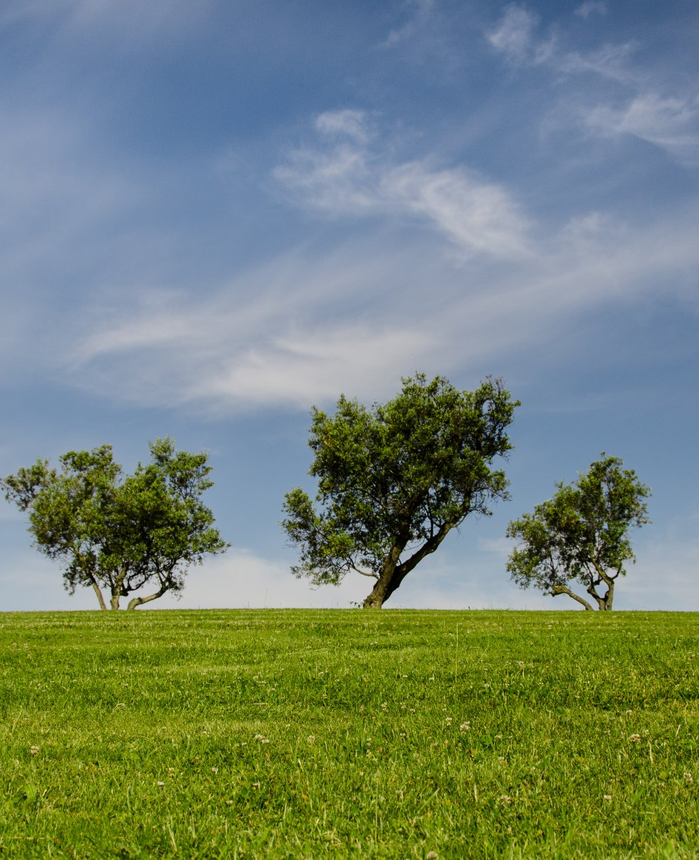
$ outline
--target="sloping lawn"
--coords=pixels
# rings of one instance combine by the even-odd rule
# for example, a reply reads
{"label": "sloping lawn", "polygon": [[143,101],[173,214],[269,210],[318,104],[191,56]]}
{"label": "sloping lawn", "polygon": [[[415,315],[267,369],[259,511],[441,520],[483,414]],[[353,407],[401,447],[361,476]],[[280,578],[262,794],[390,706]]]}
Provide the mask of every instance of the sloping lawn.
{"label": "sloping lawn", "polygon": [[699,615],[659,613],[230,610],[0,614],[0,857],[113,858],[321,858],[696,857],[699,850]]}

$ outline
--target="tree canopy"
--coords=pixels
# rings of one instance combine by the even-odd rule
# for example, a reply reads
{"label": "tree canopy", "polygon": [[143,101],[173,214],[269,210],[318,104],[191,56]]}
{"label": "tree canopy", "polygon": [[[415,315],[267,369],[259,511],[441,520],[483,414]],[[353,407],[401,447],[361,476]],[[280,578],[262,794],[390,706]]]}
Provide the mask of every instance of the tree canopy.
{"label": "tree canopy", "polygon": [[601,610],[612,610],[616,579],[625,573],[624,563],[635,560],[629,537],[629,531],[648,523],[646,498],[650,495],[650,489],[641,483],[633,470],[623,469],[623,460],[603,454],[602,459],[591,464],[588,471],[571,486],[559,481],[553,498],[536,506],[533,514],[526,514],[509,524],[506,536],[519,540],[522,544],[512,551],[507,567],[513,580],[522,588],[535,587],[552,596],[566,594],[590,610],[594,608],[585,598],[574,592],[570,586],[576,583],[582,585]]}
{"label": "tree canopy", "polygon": [[178,593],[184,588],[186,572],[191,565],[201,563],[207,554],[222,553],[227,547],[214,526],[214,515],[200,500],[204,491],[212,486],[207,454],[176,451],[173,439],[155,439],[150,444],[151,463],[139,465],[132,475],[125,476],[120,465],[114,461],[111,445],[104,445],[89,451],[71,451],[60,458],[60,469],[50,468],[48,460],[41,460],[0,481],[7,499],[29,514],[29,529],[40,552],[63,563],[64,585],[72,595],[78,586],[93,587],[102,609],[108,609],[102,590],[108,591],[110,608],[118,610],[120,600],[151,584],[154,589],[150,594],[130,598],[128,610],[161,597],[168,591]]}
{"label": "tree canopy", "polygon": [[407,576],[426,556],[434,552],[452,529],[457,528],[468,515],[488,515],[492,500],[508,498],[505,472],[490,467],[495,457],[505,457],[512,446],[506,433],[516,406],[500,380],[486,380],[473,392],[459,391],[442,376],[428,382],[423,373],[403,380],[402,390],[393,400],[368,408],[341,395],[334,416],[313,408],[309,444],[315,456],[309,473],[319,480],[315,504],[302,488],[293,489],[285,497],[283,526],[291,542],[300,548],[300,563],[291,569],[296,576],[309,578],[314,585],[339,584],[351,570],[376,580],[363,605],[368,608],[380,608]]}

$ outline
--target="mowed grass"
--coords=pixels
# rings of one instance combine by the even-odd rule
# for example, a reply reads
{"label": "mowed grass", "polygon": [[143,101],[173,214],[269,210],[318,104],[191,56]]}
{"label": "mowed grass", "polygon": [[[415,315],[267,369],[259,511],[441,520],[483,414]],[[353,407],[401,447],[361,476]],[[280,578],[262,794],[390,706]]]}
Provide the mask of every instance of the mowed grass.
{"label": "mowed grass", "polygon": [[699,856],[699,679],[699,615],[655,613],[232,610],[228,611],[173,611],[0,614],[0,857],[139,858],[306,858],[341,857],[442,858]]}

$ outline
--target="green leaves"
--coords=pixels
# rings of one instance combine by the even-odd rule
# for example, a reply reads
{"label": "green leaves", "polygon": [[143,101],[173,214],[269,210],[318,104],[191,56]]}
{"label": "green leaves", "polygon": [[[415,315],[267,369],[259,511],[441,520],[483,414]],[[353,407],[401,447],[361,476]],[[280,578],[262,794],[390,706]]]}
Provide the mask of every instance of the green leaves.
{"label": "green leaves", "polygon": [[133,598],[128,608],[153,600],[168,591],[181,591],[188,566],[200,563],[206,554],[222,552],[228,547],[214,527],[214,515],[200,500],[202,493],[212,485],[206,454],[176,451],[173,439],[157,439],[150,443],[152,462],[146,465],[139,464],[133,475],[124,477],[121,467],[114,462],[111,446],[105,445],[91,451],[69,452],[60,458],[60,471],[49,470],[47,461],[39,460],[35,465],[1,481],[7,499],[30,513],[30,529],[39,550],[49,557],[63,561],[65,586],[71,593],[79,586],[93,586],[102,608],[106,608],[101,589],[109,590],[112,608],[118,608],[119,600],[149,583],[155,583],[156,591],[149,596]]}
{"label": "green leaves", "polygon": [[[621,459],[602,454],[603,459],[592,463],[587,473],[580,476],[572,486],[559,482],[554,497],[536,507],[533,514],[528,514],[510,523],[507,532],[508,537],[521,540],[522,544],[512,552],[507,567],[513,579],[523,588],[533,586],[552,595],[565,593],[592,609],[586,601],[570,591],[569,582],[582,584],[601,609],[612,609],[615,579],[625,574],[624,563],[635,560],[628,534],[630,530],[648,523],[646,499],[651,491],[640,482],[633,470],[625,470]],[[603,584],[606,589],[606,594],[600,594],[597,588]]]}
{"label": "green leaves", "polygon": [[297,576],[308,576],[314,584],[337,583],[352,569],[385,581],[381,602],[397,588],[403,577],[427,554],[435,550],[448,531],[472,513],[488,515],[491,500],[507,498],[505,473],[491,468],[491,461],[497,456],[505,456],[511,447],[506,432],[516,406],[500,381],[487,380],[474,392],[459,391],[441,376],[429,382],[422,373],[404,380],[402,390],[394,400],[369,408],[340,396],[334,416],[314,408],[309,444],[315,456],[309,473],[318,479],[317,511],[308,495],[299,488],[286,495],[283,525],[291,541],[301,549],[301,563],[293,569]]}

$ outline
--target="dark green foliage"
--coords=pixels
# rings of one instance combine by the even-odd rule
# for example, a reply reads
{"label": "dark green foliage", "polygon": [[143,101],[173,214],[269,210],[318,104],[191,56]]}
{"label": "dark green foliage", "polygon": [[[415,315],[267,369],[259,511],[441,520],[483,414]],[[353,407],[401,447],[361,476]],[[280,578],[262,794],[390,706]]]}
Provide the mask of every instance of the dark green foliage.
{"label": "dark green foliage", "polygon": [[429,382],[422,373],[403,381],[402,393],[386,404],[375,404],[371,409],[341,396],[334,416],[314,408],[309,444],[315,455],[310,474],[318,478],[317,509],[305,491],[297,488],[286,495],[283,526],[292,542],[300,547],[301,561],[293,570],[298,577],[306,576],[315,584],[337,584],[352,570],[376,579],[376,585],[364,604],[368,607],[380,607],[421,560],[436,550],[451,529],[455,528],[470,514],[488,515],[491,500],[508,498],[505,472],[490,468],[495,457],[505,456],[511,447],[506,432],[516,406],[500,381],[487,380],[474,392],[460,391],[440,376]]}
{"label": "dark green foliage", "polygon": [[50,558],[63,561],[65,586],[72,594],[78,586],[93,587],[102,608],[107,609],[102,592],[103,587],[109,592],[111,609],[119,609],[119,600],[151,583],[157,588],[149,596],[132,598],[127,608],[132,608],[157,598],[169,591],[178,592],[183,589],[187,568],[201,562],[206,554],[223,552],[227,546],[213,525],[215,518],[199,497],[211,485],[207,454],[176,451],[173,440],[165,438],[150,442],[151,463],[138,466],[133,475],[124,476],[122,469],[113,459],[111,446],[105,445],[91,451],[69,452],[60,458],[60,470],[50,469],[47,461],[43,460],[0,481],[7,499],[29,514],[30,526],[37,548]]}
{"label": "dark green foliage", "polygon": [[615,582],[619,576],[625,574],[624,562],[636,560],[628,536],[630,529],[648,523],[646,499],[651,491],[640,482],[633,470],[625,470],[621,459],[602,455],[603,459],[592,463],[588,471],[570,486],[559,481],[554,497],[536,507],[533,514],[527,514],[509,524],[507,536],[521,540],[523,544],[512,552],[507,566],[512,578],[523,588],[533,586],[551,595],[567,594],[591,610],[591,604],[571,590],[570,583],[582,584],[601,610],[612,610]]}

